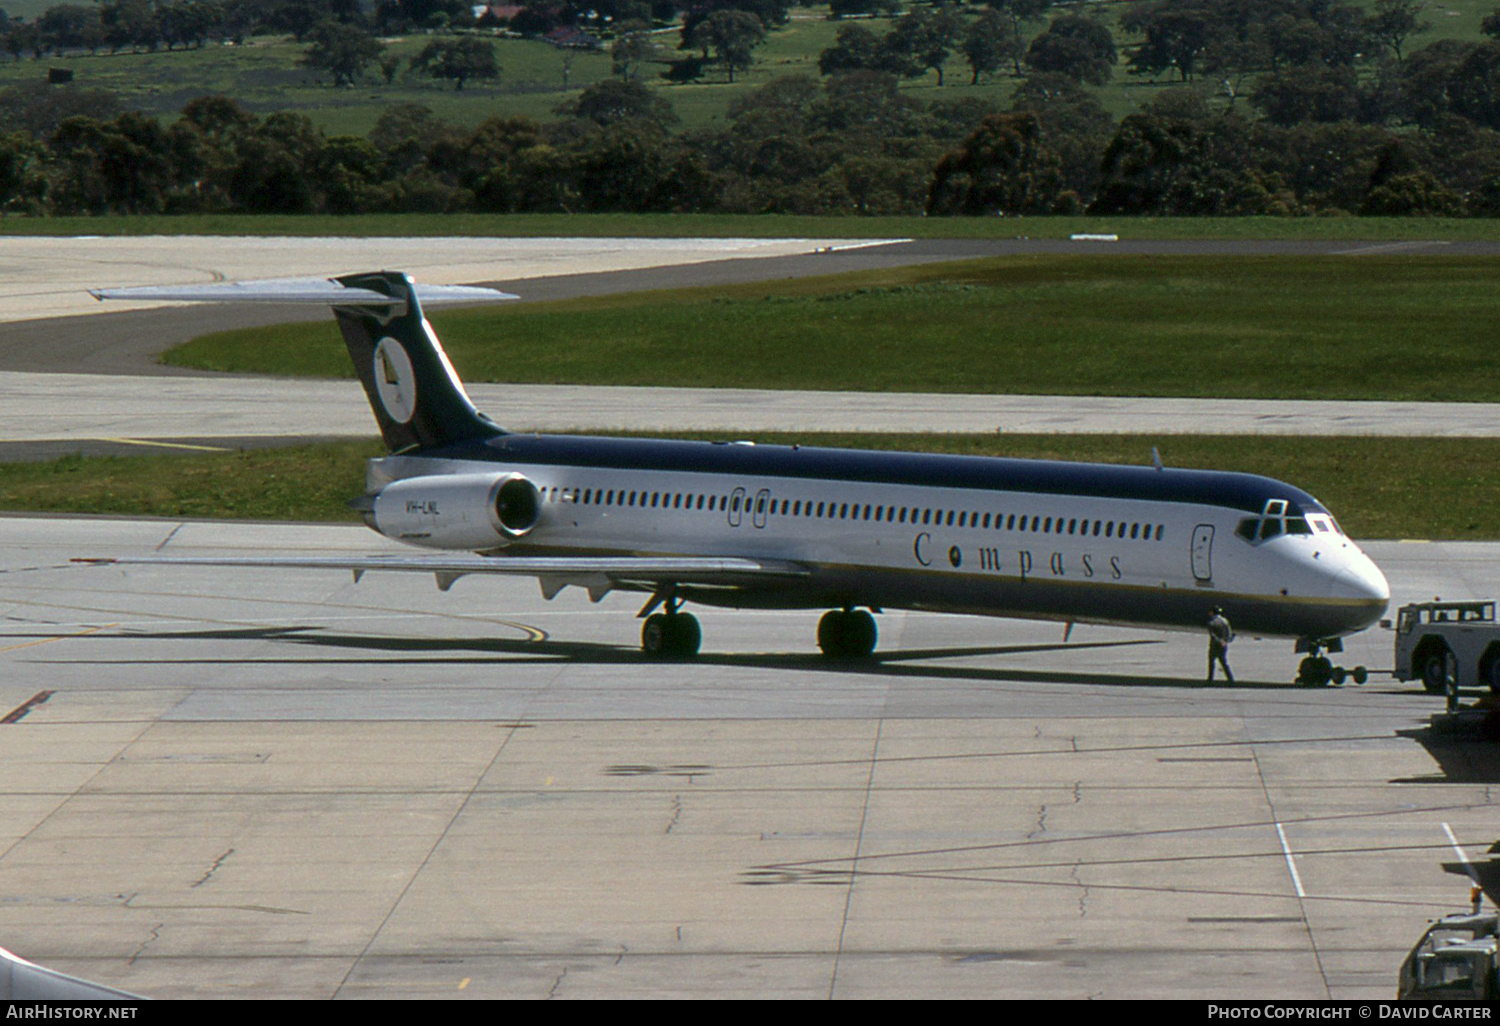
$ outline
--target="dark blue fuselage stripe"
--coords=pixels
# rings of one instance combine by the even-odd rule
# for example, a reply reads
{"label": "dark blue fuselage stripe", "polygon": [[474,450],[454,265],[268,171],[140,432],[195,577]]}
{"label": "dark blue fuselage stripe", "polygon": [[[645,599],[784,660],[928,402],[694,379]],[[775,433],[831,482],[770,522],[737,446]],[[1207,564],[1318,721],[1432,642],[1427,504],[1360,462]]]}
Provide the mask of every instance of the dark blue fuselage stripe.
{"label": "dark blue fuselage stripe", "polygon": [[606,437],[507,434],[406,455],[503,463],[787,478],[1067,495],[1207,505],[1260,513],[1268,499],[1285,499],[1303,512],[1327,512],[1315,498],[1294,486],[1266,477],[1243,473],[972,456]]}

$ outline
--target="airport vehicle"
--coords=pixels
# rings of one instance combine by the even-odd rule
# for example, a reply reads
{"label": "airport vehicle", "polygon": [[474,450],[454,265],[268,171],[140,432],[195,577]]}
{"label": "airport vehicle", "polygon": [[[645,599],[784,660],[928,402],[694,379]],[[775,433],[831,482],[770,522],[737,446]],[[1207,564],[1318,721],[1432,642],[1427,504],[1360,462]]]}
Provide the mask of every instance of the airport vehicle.
{"label": "airport vehicle", "polygon": [[1398,998],[1412,1000],[1494,1000],[1500,996],[1500,982],[1497,978],[1497,947],[1500,943],[1496,912],[1481,913],[1476,910],[1472,913],[1446,916],[1432,924],[1402,964],[1399,975]]}
{"label": "airport vehicle", "polygon": [[1394,648],[1394,675],[1399,680],[1420,680],[1428,693],[1443,694],[1450,675],[1458,687],[1486,685],[1500,694],[1500,624],[1496,620],[1496,602],[1492,600],[1434,602],[1405,604],[1397,612]]}
{"label": "airport vehicle", "polygon": [[1379,619],[1390,595],[1385,577],[1316,499],[1293,486],[1263,477],[1214,471],[763,445],[508,433],[474,408],[421,308],[421,302],[510,298],[488,290],[417,286],[403,274],[381,271],[316,282],[275,282],[101,291],[100,299],[317,301],[331,306],[391,454],[369,462],[366,494],[354,503],[374,531],[436,553],[361,557],[182,559],[193,564],[343,569],[428,572],[444,591],[466,574],[498,573],[534,576],[548,600],[567,587],[582,587],[595,602],[614,590],[645,593],[641,645],[647,656],[686,658],[698,653],[702,631],[685,603],[741,608],[822,608],[817,644],[830,657],[867,657],[878,643],[874,613],[893,608],[1205,631],[1211,607],[1221,606],[1239,634],[1296,638],[1305,676],[1326,684],[1334,669],[1320,652]]}

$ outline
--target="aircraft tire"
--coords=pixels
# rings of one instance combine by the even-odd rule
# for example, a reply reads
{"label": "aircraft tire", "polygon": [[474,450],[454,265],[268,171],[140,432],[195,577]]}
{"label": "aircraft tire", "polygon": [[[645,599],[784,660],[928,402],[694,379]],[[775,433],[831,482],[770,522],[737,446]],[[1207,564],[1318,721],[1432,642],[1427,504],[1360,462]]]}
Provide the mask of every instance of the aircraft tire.
{"label": "aircraft tire", "polygon": [[868,657],[874,650],[878,639],[878,632],[874,618],[869,612],[862,610],[831,610],[819,620],[817,636],[819,648],[826,657],[844,659]]}
{"label": "aircraft tire", "polygon": [[1300,663],[1297,683],[1305,686],[1320,687],[1326,687],[1334,678],[1334,671],[1330,660],[1325,657],[1317,656],[1309,656]]}
{"label": "aircraft tire", "polygon": [[673,658],[688,659],[695,657],[698,653],[701,645],[702,635],[701,627],[696,617],[691,614],[679,612],[668,616],[668,626],[671,643],[670,654]]}
{"label": "aircraft tire", "polygon": [[1362,665],[1357,665],[1352,672],[1352,679],[1356,685],[1363,685],[1368,679],[1368,671],[1366,667]]}
{"label": "aircraft tire", "polygon": [[660,613],[649,615],[642,626],[641,645],[643,654],[648,658],[661,659],[666,657],[670,633],[667,623],[667,615]]}
{"label": "aircraft tire", "polygon": [[686,613],[656,613],[648,617],[642,627],[642,650],[648,659],[690,659],[698,653],[701,643],[701,628],[696,617]]}

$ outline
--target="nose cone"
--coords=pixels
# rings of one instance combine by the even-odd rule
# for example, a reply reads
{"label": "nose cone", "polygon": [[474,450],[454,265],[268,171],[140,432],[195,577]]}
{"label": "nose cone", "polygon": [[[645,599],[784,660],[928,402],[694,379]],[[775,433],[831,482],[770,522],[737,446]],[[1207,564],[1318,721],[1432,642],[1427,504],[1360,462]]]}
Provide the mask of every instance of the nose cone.
{"label": "nose cone", "polygon": [[1349,630],[1361,630],[1376,622],[1386,610],[1390,596],[1389,583],[1381,571],[1363,552],[1357,552],[1336,575],[1333,582],[1334,596],[1348,603],[1352,615]]}

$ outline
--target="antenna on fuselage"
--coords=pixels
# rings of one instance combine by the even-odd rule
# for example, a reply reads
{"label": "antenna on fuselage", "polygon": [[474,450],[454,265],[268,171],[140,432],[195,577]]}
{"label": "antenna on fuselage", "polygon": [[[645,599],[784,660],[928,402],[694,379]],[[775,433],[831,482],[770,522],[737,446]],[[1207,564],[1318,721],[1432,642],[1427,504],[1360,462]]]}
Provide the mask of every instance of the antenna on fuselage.
{"label": "antenna on fuselage", "polygon": [[1153,446],[1151,450],[1151,456],[1152,464],[1156,470],[1161,471],[1165,469],[1157,447]]}

